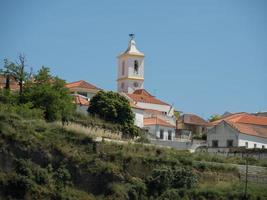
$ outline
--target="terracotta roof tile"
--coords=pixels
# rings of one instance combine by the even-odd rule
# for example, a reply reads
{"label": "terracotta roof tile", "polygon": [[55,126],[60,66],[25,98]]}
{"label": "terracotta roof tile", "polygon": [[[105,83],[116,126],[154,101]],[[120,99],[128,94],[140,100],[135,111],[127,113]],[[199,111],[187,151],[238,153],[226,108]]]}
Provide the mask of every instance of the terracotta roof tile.
{"label": "terracotta roof tile", "polygon": [[170,105],[156,98],[149,93],[144,89],[138,89],[140,90],[136,90],[134,93],[130,94],[125,94],[134,101],[139,102],[155,104],[166,105]]}
{"label": "terracotta roof tile", "polygon": [[211,126],[211,124],[202,118],[196,115],[192,114],[186,114],[182,115],[179,119],[179,121],[181,121],[186,124],[200,125],[205,126]]}
{"label": "terracotta roof tile", "polygon": [[155,125],[159,125],[167,127],[175,128],[175,126],[159,118],[144,118],[144,126]]}
{"label": "terracotta roof tile", "polygon": [[69,83],[66,84],[65,87],[70,88],[74,88],[76,87],[88,89],[93,89],[100,90],[100,88],[99,88],[94,85],[82,80],[78,81]]}
{"label": "terracotta roof tile", "polygon": [[73,102],[78,105],[87,106],[89,106],[90,102],[86,99],[88,98],[86,98],[81,95],[74,95],[74,101]]}
{"label": "terracotta roof tile", "polygon": [[223,118],[219,120],[212,122],[213,125],[215,125],[219,123],[224,120],[225,121],[227,121],[237,123],[251,124],[258,125],[262,125],[267,126],[267,117],[263,116],[256,116],[251,114],[245,113],[237,113]]}
{"label": "terracotta roof tile", "polygon": [[254,136],[267,138],[267,126],[266,126],[251,124],[238,123],[229,121],[224,121],[227,123],[237,130],[241,133]]}

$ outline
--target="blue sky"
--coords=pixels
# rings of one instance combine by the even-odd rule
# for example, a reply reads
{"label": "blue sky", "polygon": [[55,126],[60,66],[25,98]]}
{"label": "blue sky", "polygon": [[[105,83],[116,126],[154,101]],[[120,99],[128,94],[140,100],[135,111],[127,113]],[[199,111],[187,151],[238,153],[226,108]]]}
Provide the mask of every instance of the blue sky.
{"label": "blue sky", "polygon": [[48,0],[44,1],[30,0],[0,0],[0,52],[1,66],[3,58],[16,59],[20,51],[27,55],[27,68],[31,67],[36,71],[43,65],[51,68],[52,72],[67,81],[86,80],[106,90],[116,90],[117,61],[116,56],[127,47],[129,33],[135,33],[138,48],[145,53],[145,88],[159,98],[173,104],[177,110],[181,110],[187,113],[196,113],[206,118],[215,113],[221,114],[225,111],[236,112],[241,111],[254,112],[267,110],[267,0],[185,0],[147,1],[137,0],[133,1],[123,0],[105,1],[75,0]]}

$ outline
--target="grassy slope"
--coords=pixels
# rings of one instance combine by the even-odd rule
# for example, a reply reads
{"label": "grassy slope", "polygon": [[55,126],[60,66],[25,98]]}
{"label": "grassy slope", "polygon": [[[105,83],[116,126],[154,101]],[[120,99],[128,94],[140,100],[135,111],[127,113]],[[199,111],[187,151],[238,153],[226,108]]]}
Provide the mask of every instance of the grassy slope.
{"label": "grassy slope", "polygon": [[[9,196],[12,199],[20,198],[33,199],[94,199],[96,198],[125,199],[129,197],[125,194],[126,186],[121,186],[136,182],[142,185],[150,174],[153,169],[163,166],[175,167],[180,166],[186,166],[193,167],[194,171],[198,174],[200,182],[197,187],[189,192],[192,196],[201,194],[208,199],[216,199],[217,195],[226,197],[229,193],[238,194],[242,193],[243,189],[242,185],[238,181],[238,172],[232,167],[220,166],[202,163],[194,163],[193,160],[202,160],[197,157],[187,152],[178,151],[145,146],[140,144],[132,144],[124,145],[109,143],[95,143],[87,136],[62,129],[62,128],[55,124],[48,124],[42,120],[28,119],[23,118],[16,114],[0,113],[0,198]],[[267,199],[267,193],[262,186],[250,184],[249,192],[253,196],[260,196]]]}

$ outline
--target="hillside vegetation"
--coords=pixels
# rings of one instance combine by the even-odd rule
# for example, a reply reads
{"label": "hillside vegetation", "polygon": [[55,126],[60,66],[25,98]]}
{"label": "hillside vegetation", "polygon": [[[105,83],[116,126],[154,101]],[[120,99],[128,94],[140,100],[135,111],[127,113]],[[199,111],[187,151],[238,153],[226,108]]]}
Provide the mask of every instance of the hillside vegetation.
{"label": "hillside vegetation", "polygon": [[[1,103],[0,110],[0,199],[109,199],[196,199],[242,199],[244,186],[239,180],[239,174],[235,168],[227,165],[216,165],[194,160],[202,160],[187,152],[165,149],[139,144],[131,144],[125,145],[121,144],[104,142],[96,143],[87,135],[81,134],[67,130],[57,123],[46,122],[43,118],[42,111],[38,109],[31,109],[26,106],[8,106]],[[255,185],[249,184],[248,193],[249,199],[267,199],[267,193],[264,185]]]}

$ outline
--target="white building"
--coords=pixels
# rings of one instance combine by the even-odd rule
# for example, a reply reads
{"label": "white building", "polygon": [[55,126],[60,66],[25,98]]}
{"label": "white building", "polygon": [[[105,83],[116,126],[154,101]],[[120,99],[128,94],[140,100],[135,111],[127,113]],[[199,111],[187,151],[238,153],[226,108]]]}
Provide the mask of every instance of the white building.
{"label": "white building", "polygon": [[120,92],[128,93],[132,93],[137,89],[142,89],[144,86],[144,54],[139,51],[136,46],[133,36],[132,36],[129,42],[128,47],[125,51],[118,56],[118,72],[117,87],[117,91]]}
{"label": "white building", "polygon": [[267,148],[267,117],[257,116],[245,113],[238,113],[226,117],[218,121],[214,122],[214,127],[209,130],[207,134],[207,138],[208,148],[210,152],[219,151],[221,152],[226,151],[233,147],[245,147],[249,149],[254,148]]}
{"label": "white building", "polygon": [[[118,56],[118,70],[117,87],[117,91],[129,100],[133,111],[134,111],[136,118],[135,117],[136,123],[139,127],[143,127],[144,121],[142,124],[141,119],[146,118],[156,117],[169,123],[175,126],[176,122],[174,115],[174,110],[173,106],[158,99],[154,96],[144,89],[144,54],[137,49],[133,36],[132,36],[129,42],[128,47],[125,51]],[[137,106],[140,109],[136,109]]]}
{"label": "white building", "polygon": [[82,113],[87,114],[87,111],[89,104],[90,99],[98,92],[102,90],[94,85],[82,80],[79,81],[68,83],[64,86],[69,89],[70,93],[74,96],[74,102],[76,105],[76,109],[77,111]]}
{"label": "white building", "polygon": [[159,118],[155,117],[156,118],[145,118],[144,121],[144,128],[147,129],[151,137],[155,139],[166,140],[170,140],[170,141],[174,140],[175,136],[175,126]]}

